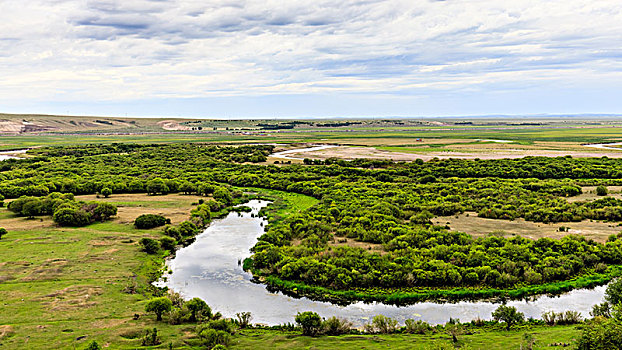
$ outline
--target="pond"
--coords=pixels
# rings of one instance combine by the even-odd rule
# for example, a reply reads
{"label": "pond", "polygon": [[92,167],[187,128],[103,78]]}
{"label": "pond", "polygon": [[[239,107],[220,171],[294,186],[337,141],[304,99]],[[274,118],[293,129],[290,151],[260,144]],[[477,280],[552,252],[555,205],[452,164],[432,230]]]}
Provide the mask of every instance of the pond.
{"label": "pond", "polygon": [[[381,314],[397,319],[401,324],[408,318],[421,319],[432,324],[446,323],[450,317],[460,319],[463,323],[477,318],[490,319],[492,311],[498,307],[499,303],[487,302],[473,302],[445,303],[426,302],[401,307],[379,303],[368,304],[360,302],[344,306],[302,298],[298,299],[281,294],[268,292],[264,285],[251,282],[251,275],[243,271],[238,262],[251,255],[249,249],[256,243],[256,239],[263,233],[266,220],[257,216],[260,209],[268,205],[269,201],[253,200],[245,204],[253,209],[251,213],[230,213],[225,218],[214,220],[208,228],[196,238],[194,243],[177,251],[176,257],[167,263],[173,274],[164,274],[167,280],[158,282],[158,286],[166,286],[188,298],[199,297],[207,302],[215,311],[219,311],[226,317],[234,317],[237,312],[251,311],[254,323],[271,325],[293,322],[297,312],[314,311],[325,317],[337,316],[348,319],[359,327],[367,322],[376,315]],[[541,296],[532,301],[509,301],[508,305],[515,306],[528,317],[540,318],[543,312],[551,310],[558,312],[569,310],[579,311],[584,317],[589,315],[592,305],[602,302],[605,289],[605,285],[591,290],[575,290],[559,296]]]}

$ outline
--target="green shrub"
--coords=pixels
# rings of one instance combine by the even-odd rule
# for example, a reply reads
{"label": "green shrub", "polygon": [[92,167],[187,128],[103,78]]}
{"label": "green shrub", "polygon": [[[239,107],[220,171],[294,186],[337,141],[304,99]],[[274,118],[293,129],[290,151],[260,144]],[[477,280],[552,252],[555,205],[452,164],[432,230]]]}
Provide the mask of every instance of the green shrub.
{"label": "green shrub", "polygon": [[0,240],[1,240],[3,236],[7,234],[8,232],[5,228],[1,227],[0,228]]}
{"label": "green shrub", "polygon": [[425,334],[431,331],[432,331],[432,326],[426,322],[419,320],[416,321],[412,319],[409,319],[405,320],[405,327],[404,331],[407,333],[416,334]]}
{"label": "green shrub", "polygon": [[168,237],[163,237],[159,240],[160,242],[160,244],[163,249],[171,251],[174,251],[177,244],[177,242],[174,238]]}
{"label": "green shrub", "polygon": [[606,186],[601,185],[596,188],[596,192],[598,196],[606,196],[608,194],[608,190]]}
{"label": "green shrub", "polygon": [[398,321],[391,318],[387,317],[383,315],[376,315],[372,320],[371,324],[365,325],[365,330],[370,333],[374,333],[389,334],[394,333],[397,329]]}
{"label": "green shrub", "polygon": [[317,335],[320,331],[322,326],[322,320],[318,313],[308,311],[296,314],[295,322],[301,326],[303,335],[309,336],[313,336]]}
{"label": "green shrub", "polygon": [[322,322],[322,330],[324,334],[335,336],[346,334],[350,333],[352,327],[352,323],[344,319],[341,319],[334,316]]}
{"label": "green shrub", "polygon": [[142,250],[149,254],[153,254],[157,253],[160,249],[160,243],[156,240],[149,238],[144,237],[146,238],[142,238],[139,242],[142,247]]}
{"label": "green shrub", "polygon": [[141,229],[149,229],[161,226],[167,225],[167,219],[161,215],[151,214],[143,214],[136,218],[134,224],[136,228]]}

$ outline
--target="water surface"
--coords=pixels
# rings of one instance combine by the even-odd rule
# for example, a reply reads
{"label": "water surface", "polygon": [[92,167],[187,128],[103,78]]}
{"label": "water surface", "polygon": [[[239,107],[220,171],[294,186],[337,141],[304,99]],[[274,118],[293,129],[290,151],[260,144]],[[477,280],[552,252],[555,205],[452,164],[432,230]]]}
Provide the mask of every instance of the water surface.
{"label": "water surface", "polygon": [[[167,281],[158,283],[179,292],[186,298],[199,297],[206,301],[214,310],[219,311],[226,317],[234,317],[237,312],[251,311],[253,318],[253,322],[271,325],[293,322],[297,312],[308,311],[318,312],[322,317],[338,316],[349,319],[358,327],[367,322],[375,315],[382,314],[396,319],[403,323],[407,318],[421,319],[433,324],[446,323],[450,317],[466,322],[477,318],[490,319],[491,313],[500,304],[491,302],[465,302],[445,304],[432,302],[425,302],[403,307],[377,303],[367,304],[360,302],[345,306],[340,306],[325,302],[319,302],[304,298],[298,299],[281,294],[268,292],[265,286],[251,282],[251,275],[243,271],[238,261],[250,256],[249,248],[255,244],[256,238],[264,232],[263,227],[267,222],[262,218],[251,216],[267,205],[267,201],[253,200],[246,204],[253,209],[251,213],[231,213],[225,218],[216,220],[202,233],[198,235],[195,243],[178,251],[175,258],[168,262],[169,267],[173,272],[167,275]],[[605,288],[601,286],[591,290],[577,290],[555,297],[542,296],[533,301],[512,301],[507,304],[515,306],[528,317],[540,318],[543,312],[551,310],[558,312],[569,310],[580,311],[584,317],[588,316],[592,305],[602,302]]]}

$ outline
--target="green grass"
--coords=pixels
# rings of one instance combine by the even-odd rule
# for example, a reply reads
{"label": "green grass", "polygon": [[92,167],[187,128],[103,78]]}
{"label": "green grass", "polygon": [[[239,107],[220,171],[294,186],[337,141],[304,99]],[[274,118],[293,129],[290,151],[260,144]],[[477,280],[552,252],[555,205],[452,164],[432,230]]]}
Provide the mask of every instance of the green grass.
{"label": "green grass", "polygon": [[[398,334],[390,335],[348,335],[335,337],[327,336],[315,337],[304,337],[295,332],[279,332],[268,330],[243,330],[234,338],[230,349],[252,349],[256,350],[289,349],[426,349],[454,349],[451,337],[445,334],[421,335]],[[500,350],[519,349],[525,333],[533,334],[536,340],[535,349],[560,349],[563,348],[549,345],[558,343],[574,344],[580,333],[575,326],[558,326],[554,327],[534,326],[510,331],[476,329],[475,334],[458,336],[459,341],[458,346],[462,349],[475,349]]]}

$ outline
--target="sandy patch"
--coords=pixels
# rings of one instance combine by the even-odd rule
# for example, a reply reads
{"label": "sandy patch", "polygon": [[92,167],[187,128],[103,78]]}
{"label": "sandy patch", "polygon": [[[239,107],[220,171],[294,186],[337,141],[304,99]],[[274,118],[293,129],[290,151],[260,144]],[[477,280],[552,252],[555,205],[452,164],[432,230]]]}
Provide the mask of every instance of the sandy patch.
{"label": "sandy patch", "polygon": [[177,121],[171,120],[165,120],[157,123],[158,126],[165,130],[191,130],[191,127],[186,126],[182,125]]}
{"label": "sandy patch", "polygon": [[493,147],[483,144],[478,146],[477,151],[470,151],[473,145],[464,145],[465,150],[451,151],[433,151],[428,148],[419,152],[410,148],[408,152],[404,152],[380,150],[373,147],[348,147],[340,146],[317,151],[293,153],[288,156],[295,158],[305,158],[318,159],[337,158],[349,160],[362,158],[379,159],[386,159],[396,161],[412,161],[417,159],[421,159],[425,161],[435,158],[444,159],[451,158],[474,159],[476,158],[485,159],[520,158],[532,156],[559,157],[569,155],[579,158],[588,157],[598,157],[607,156],[611,158],[622,158],[622,151],[601,150],[597,151],[591,150],[586,151],[564,150],[523,149],[515,147],[517,145],[495,143]]}
{"label": "sandy patch", "polygon": [[0,227],[6,228],[10,233],[5,237],[9,238],[11,231],[21,231],[42,229],[55,227],[55,224],[50,216],[37,217],[33,219],[29,219],[24,217],[19,217],[16,216],[7,218],[0,219]]}
{"label": "sandy patch", "polygon": [[[579,222],[557,223],[546,224],[527,221],[521,218],[512,221],[506,220],[490,219],[477,217],[477,213],[471,212],[455,216],[436,217],[432,220],[434,224],[441,225],[448,225],[451,230],[459,231],[467,233],[476,237],[484,236],[492,232],[499,231],[505,232],[507,236],[517,235],[532,239],[547,237],[555,239],[559,239],[569,234],[577,234],[601,243],[606,242],[609,235],[616,234],[622,230],[617,224],[586,220]],[[568,232],[560,232],[559,228],[563,226],[570,228]]]}

